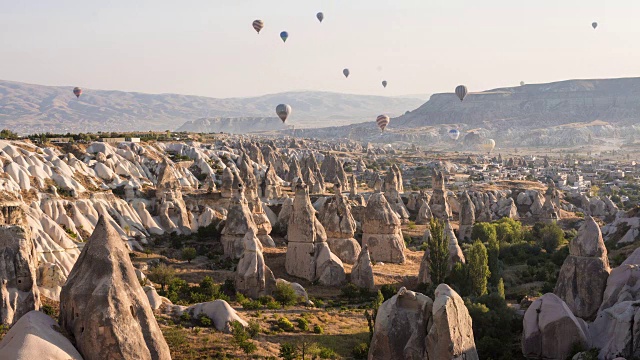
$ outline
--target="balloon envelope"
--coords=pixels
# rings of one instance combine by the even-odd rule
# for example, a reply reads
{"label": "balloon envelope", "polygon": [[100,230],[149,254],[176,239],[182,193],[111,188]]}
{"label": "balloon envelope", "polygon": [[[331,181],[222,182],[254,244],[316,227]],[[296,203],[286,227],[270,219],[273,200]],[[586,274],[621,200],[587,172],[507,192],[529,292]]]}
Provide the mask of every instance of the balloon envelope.
{"label": "balloon envelope", "polygon": [[349,69],[345,68],[343,71],[344,76],[345,76],[347,79],[350,73]]}
{"label": "balloon envelope", "polygon": [[82,89],[79,87],[75,87],[73,90],[74,96],[75,94],[78,99],[79,97],[82,93]]}
{"label": "balloon envelope", "polygon": [[496,144],[494,139],[485,139],[481,145],[482,149],[488,152],[490,152],[494,149]]}
{"label": "balloon envelope", "polygon": [[287,31],[282,31],[280,34],[280,36],[284,43],[288,39],[289,35]]}
{"label": "balloon envelope", "polygon": [[258,33],[261,31],[264,26],[264,22],[263,21],[258,19],[258,20],[253,21],[252,25],[255,31]]}
{"label": "balloon envelope", "polygon": [[376,122],[379,128],[383,131],[384,131],[386,127],[389,123],[390,122],[390,118],[386,115],[379,115],[376,120]]}
{"label": "balloon envelope", "polygon": [[385,89],[387,85],[387,83],[386,79],[385,81],[382,81],[382,84]]}
{"label": "balloon envelope", "polygon": [[318,12],[316,16],[320,23],[321,22],[322,22],[324,18],[324,16],[322,12]]}
{"label": "balloon envelope", "polygon": [[598,23],[597,22],[593,22],[592,25],[593,29],[596,29],[598,27]]}
{"label": "balloon envelope", "polygon": [[455,93],[462,102],[466,96],[468,91],[466,86],[462,85],[456,86]]}
{"label": "balloon envelope", "polygon": [[456,129],[451,129],[448,134],[451,139],[456,140],[458,139],[460,135],[460,131]]}
{"label": "balloon envelope", "polygon": [[289,115],[291,114],[292,110],[291,106],[287,104],[278,104],[276,108],[276,112],[278,116],[282,121],[284,123]]}
{"label": "balloon envelope", "polygon": [[525,84],[524,80],[523,82],[522,80],[520,83],[521,86],[524,86]]}

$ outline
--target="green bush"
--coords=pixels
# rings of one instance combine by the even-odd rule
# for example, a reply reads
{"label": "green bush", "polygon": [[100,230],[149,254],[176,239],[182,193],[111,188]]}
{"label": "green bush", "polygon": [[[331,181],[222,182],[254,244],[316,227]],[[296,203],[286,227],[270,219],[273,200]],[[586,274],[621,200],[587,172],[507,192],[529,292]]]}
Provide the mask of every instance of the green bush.
{"label": "green bush", "polygon": [[240,348],[246,354],[251,354],[257,350],[257,346],[249,340],[249,334],[241,323],[237,321],[234,321],[231,323],[233,339],[234,344]]}
{"label": "green bush", "polygon": [[358,360],[362,360],[367,359],[369,350],[369,346],[367,343],[363,342],[355,346],[352,350],[352,354],[354,358]]}
{"label": "green bush", "polygon": [[279,355],[282,359],[287,360],[294,360],[297,358],[298,354],[298,349],[295,345],[288,343],[282,343],[280,346],[280,350]]}
{"label": "green bush", "polygon": [[334,350],[325,347],[321,347],[318,356],[322,359],[333,359],[337,358],[337,355]]}
{"label": "green bush", "polygon": [[181,253],[182,257],[182,259],[187,261],[189,263],[194,259],[196,258],[197,254],[196,249],[192,247],[186,247],[188,248],[183,248]]}
{"label": "green bush", "polygon": [[296,319],[297,325],[298,328],[303,331],[309,331],[309,324],[308,320],[302,317]]}
{"label": "green bush", "polygon": [[320,325],[316,324],[315,326],[314,324],[313,332],[316,334],[323,334],[324,332],[323,328]]}
{"label": "green bush", "polygon": [[277,320],[277,326],[284,331],[289,332],[293,331],[295,328],[293,324],[285,317],[282,317]]}
{"label": "green bush", "polygon": [[206,315],[207,314],[201,313],[197,315],[198,322],[199,324],[204,327],[211,327],[213,324],[213,320]]}
{"label": "green bush", "polygon": [[267,309],[272,310],[277,310],[281,308],[282,306],[280,303],[274,300],[270,300],[266,305]]}
{"label": "green bush", "polygon": [[390,284],[386,284],[381,286],[380,291],[382,293],[384,300],[385,301],[396,295],[398,291],[396,287]]}
{"label": "green bush", "polygon": [[488,243],[490,239],[497,239],[496,227],[492,224],[484,222],[478,222],[473,226],[472,230],[472,234],[471,236],[473,240],[479,240],[484,243]]}
{"label": "green bush", "polygon": [[295,305],[299,302],[299,297],[293,288],[290,284],[282,283],[276,284],[276,288],[273,294],[275,300],[279,302],[283,307]]}
{"label": "green bush", "polygon": [[248,333],[251,338],[254,338],[260,333],[261,329],[260,325],[257,321],[253,320],[250,320],[248,323],[248,329],[247,331]]}
{"label": "green bush", "polygon": [[190,314],[186,311],[180,315],[180,321],[183,322],[190,322],[192,319]]}
{"label": "green bush", "polygon": [[348,283],[348,284],[342,287],[341,290],[341,296],[345,297],[348,299],[352,300],[358,298],[360,295],[360,290],[356,285],[352,283]]}
{"label": "green bush", "polygon": [[41,308],[41,311],[45,313],[47,315],[52,316],[55,314],[55,310],[54,309],[51,305],[47,304],[43,304]]}

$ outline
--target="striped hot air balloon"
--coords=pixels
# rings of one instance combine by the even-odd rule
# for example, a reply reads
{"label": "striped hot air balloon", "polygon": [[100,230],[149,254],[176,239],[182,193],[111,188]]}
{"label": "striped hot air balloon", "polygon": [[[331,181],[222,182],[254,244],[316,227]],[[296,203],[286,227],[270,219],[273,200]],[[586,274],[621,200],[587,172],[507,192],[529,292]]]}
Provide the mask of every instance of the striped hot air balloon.
{"label": "striped hot air balloon", "polygon": [[455,93],[462,102],[466,96],[468,91],[466,86],[462,85],[456,86]]}
{"label": "striped hot air balloon", "polygon": [[494,149],[496,144],[495,140],[491,139],[485,139],[482,144],[481,147],[483,150],[488,152],[489,153]]}
{"label": "striped hot air balloon", "polygon": [[278,104],[276,108],[276,112],[278,116],[282,121],[284,123],[289,115],[291,114],[292,110],[291,106],[287,104]]}
{"label": "striped hot air balloon", "polygon": [[74,96],[75,94],[78,99],[82,93],[82,89],[79,87],[75,87],[73,90]]}
{"label": "striped hot air balloon", "polygon": [[258,19],[258,20],[253,21],[252,25],[256,32],[259,34],[263,27],[264,27],[264,23],[263,21]]}
{"label": "striped hot air balloon", "polygon": [[384,132],[385,129],[388,124],[389,124],[390,120],[389,116],[385,115],[379,115],[376,120],[377,126]]}

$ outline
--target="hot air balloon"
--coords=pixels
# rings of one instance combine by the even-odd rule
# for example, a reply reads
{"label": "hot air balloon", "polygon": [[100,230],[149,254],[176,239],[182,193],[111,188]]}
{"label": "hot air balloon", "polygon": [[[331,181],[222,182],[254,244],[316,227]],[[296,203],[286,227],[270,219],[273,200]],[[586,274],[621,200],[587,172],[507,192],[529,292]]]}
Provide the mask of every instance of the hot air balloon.
{"label": "hot air balloon", "polygon": [[324,17],[323,13],[322,12],[318,12],[316,16],[320,23],[323,21]]}
{"label": "hot air balloon", "polygon": [[263,21],[258,19],[258,20],[253,21],[252,25],[256,32],[259,34],[259,33],[262,29],[264,27],[264,23]]}
{"label": "hot air balloon", "polygon": [[276,112],[278,116],[282,121],[284,123],[289,115],[291,114],[292,110],[291,106],[286,104],[278,104],[276,108]]}
{"label": "hot air balloon", "polygon": [[593,22],[592,25],[593,29],[596,29],[598,27],[598,23],[597,22]]}
{"label": "hot air balloon", "polygon": [[524,80],[523,82],[522,80],[520,83],[520,86],[524,86],[525,84]]}
{"label": "hot air balloon", "polygon": [[387,85],[387,81],[385,80],[381,82],[383,83],[382,84],[385,89]]}
{"label": "hot air balloon", "polygon": [[448,133],[449,137],[453,140],[457,140],[458,139],[460,135],[460,131],[456,129],[451,129]]}
{"label": "hot air balloon", "polygon": [[460,85],[455,88],[455,93],[462,102],[466,96],[468,91],[466,86],[462,85]]}
{"label": "hot air balloon", "polygon": [[289,35],[287,31],[282,31],[280,34],[280,36],[284,43],[288,39]]}
{"label": "hot air balloon", "polygon": [[390,118],[386,115],[379,115],[376,120],[378,126],[384,133],[384,131],[386,127],[389,123],[390,122]]}
{"label": "hot air balloon", "polygon": [[82,93],[82,89],[79,87],[75,87],[73,90],[74,96],[75,94],[78,99]]}
{"label": "hot air balloon", "polygon": [[348,68],[344,68],[346,69],[343,69],[343,73],[346,78],[348,78],[350,73],[349,69]]}
{"label": "hot air balloon", "polygon": [[494,149],[496,144],[494,139],[485,139],[482,144],[481,146],[483,150],[488,152],[489,153]]}

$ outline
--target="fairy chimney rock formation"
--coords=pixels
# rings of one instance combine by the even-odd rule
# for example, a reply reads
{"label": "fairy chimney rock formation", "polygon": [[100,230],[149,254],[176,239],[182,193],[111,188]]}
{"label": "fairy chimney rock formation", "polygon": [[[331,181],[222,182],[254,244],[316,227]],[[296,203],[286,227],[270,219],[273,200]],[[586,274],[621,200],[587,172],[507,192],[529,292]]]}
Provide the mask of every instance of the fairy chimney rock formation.
{"label": "fairy chimney rock formation", "polygon": [[236,290],[243,294],[252,298],[256,298],[267,295],[270,295],[275,287],[275,278],[272,272],[265,262],[262,251],[263,247],[253,230],[249,230],[243,239],[243,253],[237,266],[235,282]]}
{"label": "fairy chimney rock formation", "polygon": [[229,205],[225,226],[221,234],[221,242],[223,246],[224,256],[234,259],[241,258],[243,250],[242,240],[249,230],[253,230],[257,233],[257,228],[254,222],[253,215],[249,209],[248,203],[244,195],[244,188],[240,185],[235,191]]}
{"label": "fairy chimney rock formation", "polygon": [[433,193],[429,202],[430,207],[434,217],[443,220],[451,218],[452,214],[449,204],[447,200],[447,192],[445,188],[444,177],[443,173],[437,170],[434,170],[433,181]]}
{"label": "fairy chimney rock formation", "polygon": [[365,245],[361,250],[356,262],[352,269],[350,277],[350,282],[359,287],[371,290],[375,290],[375,285],[373,271],[370,257],[367,245]]}
{"label": "fairy chimney rock formation", "polygon": [[554,293],[564,301],[575,316],[588,320],[594,319],[602,303],[610,271],[606,248],[603,241],[602,234],[598,225],[591,216],[587,216],[577,235],[569,244],[569,255],[565,260],[560,270]]}
{"label": "fairy chimney rock formation", "polygon": [[405,259],[404,251],[405,249],[404,239],[402,233],[400,220],[387,201],[383,193],[375,193],[370,196],[364,213],[362,246],[367,245],[372,258],[377,262],[404,263]]}
{"label": "fairy chimney rock formation", "polygon": [[21,317],[29,312],[40,308],[40,295],[36,282],[36,270],[38,266],[38,260],[36,252],[36,247],[33,241],[28,227],[26,227],[23,218],[24,214],[18,204],[4,204],[0,206],[3,217],[3,222],[0,226],[0,325],[10,326],[16,323]]}
{"label": "fairy chimney rock formation", "polygon": [[156,189],[156,198],[158,202],[160,222],[164,229],[167,229],[169,232],[176,231],[181,234],[191,235],[191,226],[189,217],[184,200],[183,200],[180,182],[178,179],[175,168],[165,160],[160,169]]}
{"label": "fairy chimney rock formation", "polygon": [[70,273],[60,295],[60,324],[75,340],[76,346],[85,360],[110,359],[152,359],[171,360],[170,351],[155,318],[146,295],[137,278],[129,256],[129,251],[112,225],[101,216],[91,236]]}
{"label": "fairy chimney rock formation", "polygon": [[464,241],[470,241],[471,237],[472,229],[475,222],[475,206],[471,200],[469,196],[468,192],[465,191],[461,197],[460,206],[461,204],[460,215],[459,238]]}
{"label": "fairy chimney rock formation", "polygon": [[334,196],[326,201],[322,207],[319,216],[320,221],[324,227],[327,235],[327,241],[331,251],[339,257],[344,262],[350,264],[354,264],[360,252],[360,246],[357,241],[353,238],[356,230],[356,223],[351,211],[351,206],[346,196],[341,194],[341,186],[339,182],[334,185]]}

